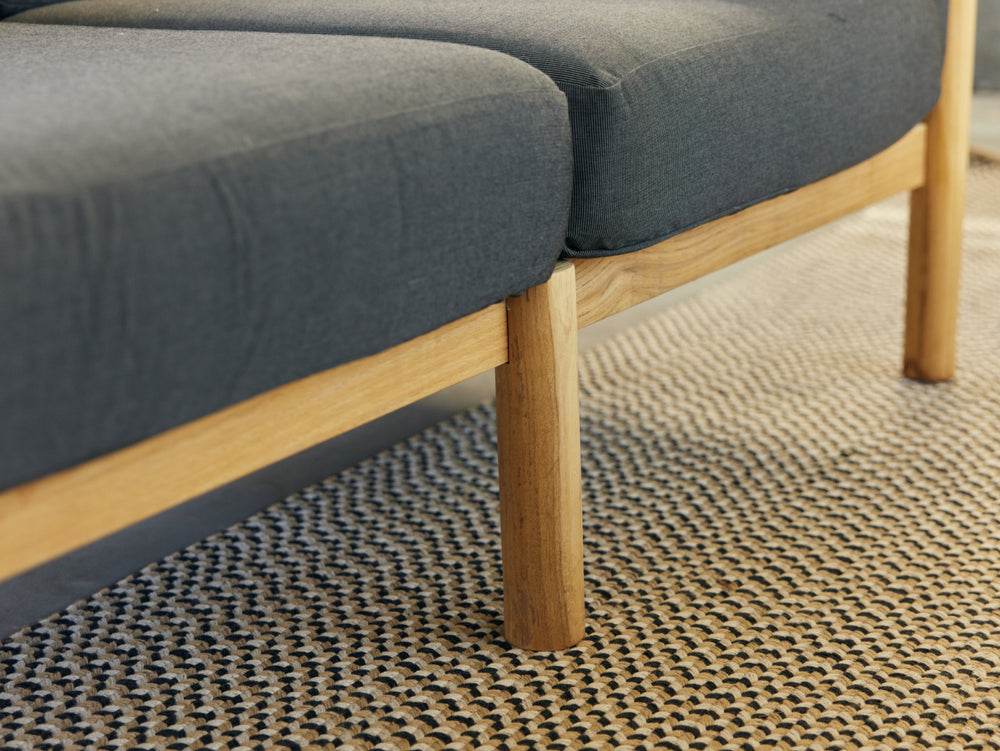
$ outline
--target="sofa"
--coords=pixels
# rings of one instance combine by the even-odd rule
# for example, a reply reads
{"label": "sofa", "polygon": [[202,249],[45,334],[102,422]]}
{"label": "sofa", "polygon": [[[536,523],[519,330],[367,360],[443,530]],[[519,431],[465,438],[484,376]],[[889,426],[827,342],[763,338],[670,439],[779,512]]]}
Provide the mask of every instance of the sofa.
{"label": "sofa", "polygon": [[562,649],[583,638],[583,550],[576,346],[577,329],[902,190],[913,190],[904,372],[930,382],[952,377],[975,7],[971,0],[822,0],[642,0],[481,3],[464,0],[318,2],[314,0],[62,0],[0,0],[0,56],[5,82],[0,135],[0,327],[0,576],[9,576],[238,478],[477,373],[495,368],[506,637],[528,649]]}

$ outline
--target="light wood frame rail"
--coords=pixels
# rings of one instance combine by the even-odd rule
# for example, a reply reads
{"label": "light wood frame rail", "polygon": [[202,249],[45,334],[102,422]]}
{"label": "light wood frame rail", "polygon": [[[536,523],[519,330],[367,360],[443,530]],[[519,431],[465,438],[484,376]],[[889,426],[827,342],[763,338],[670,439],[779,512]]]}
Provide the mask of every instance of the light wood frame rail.
{"label": "light wood frame rail", "polygon": [[298,381],[109,455],[0,493],[0,578],[9,577],[167,509],[486,370],[496,368],[506,635],[513,645],[534,649],[561,649],[576,643],[584,634],[583,553],[575,330],[898,192],[913,189],[906,336],[906,375],[926,380],[945,380],[953,374],[962,209],[968,154],[968,129],[976,0],[951,0],[941,101],[929,118],[893,146],[863,163],[818,182],[627,255],[561,262],[548,283],[381,353]]}
{"label": "light wood frame rail", "polygon": [[506,304],[499,303],[425,335],[375,355],[299,380],[103,457],[0,493],[0,578],[6,578],[219,487],[507,361]]}
{"label": "light wood frame rail", "polygon": [[653,246],[624,255],[572,260],[576,267],[578,288],[577,302],[578,322],[581,328],[797,236],[899,192],[918,188],[924,181],[927,126],[919,124],[895,144],[865,162],[793,192],[777,197],[667,239]]}

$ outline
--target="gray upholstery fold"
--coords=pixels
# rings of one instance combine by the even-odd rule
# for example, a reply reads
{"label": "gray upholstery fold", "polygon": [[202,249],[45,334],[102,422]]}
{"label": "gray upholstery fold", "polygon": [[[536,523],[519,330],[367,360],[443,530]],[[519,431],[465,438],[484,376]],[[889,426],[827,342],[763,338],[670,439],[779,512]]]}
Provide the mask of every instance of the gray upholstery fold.
{"label": "gray upholstery fold", "polygon": [[91,28],[0,23],[0,69],[4,70],[0,129],[0,488],[8,487],[123,446],[287,382],[404,341],[546,280],[561,250],[572,178],[565,96],[542,74],[518,60],[485,49],[410,40]]}
{"label": "gray upholstery fold", "polygon": [[567,251],[573,256],[627,251],[806,184],[863,160],[893,143],[930,110],[939,95],[943,0],[527,0],[484,3],[479,0],[211,0],[72,0],[15,17],[36,22],[362,34],[434,39],[492,48],[523,59],[549,75],[568,95],[573,132],[575,172]]}

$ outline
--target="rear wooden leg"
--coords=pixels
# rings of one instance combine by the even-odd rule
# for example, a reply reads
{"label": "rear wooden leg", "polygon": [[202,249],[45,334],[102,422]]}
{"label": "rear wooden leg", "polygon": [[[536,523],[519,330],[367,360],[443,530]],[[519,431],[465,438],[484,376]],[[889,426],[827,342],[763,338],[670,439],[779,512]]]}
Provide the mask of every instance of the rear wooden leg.
{"label": "rear wooden leg", "polygon": [[952,0],[949,9],[948,32],[940,101],[928,117],[926,183],[911,195],[911,209],[904,368],[906,377],[924,381],[944,381],[954,376],[956,343],[959,279],[966,175],[969,157],[969,133],[975,36],[976,0]]}
{"label": "rear wooden leg", "polygon": [[533,650],[559,650],[575,645],[584,635],[584,594],[575,272],[572,263],[560,262],[549,281],[508,300],[509,363],[496,368],[498,441],[505,626],[506,638],[512,645]]}

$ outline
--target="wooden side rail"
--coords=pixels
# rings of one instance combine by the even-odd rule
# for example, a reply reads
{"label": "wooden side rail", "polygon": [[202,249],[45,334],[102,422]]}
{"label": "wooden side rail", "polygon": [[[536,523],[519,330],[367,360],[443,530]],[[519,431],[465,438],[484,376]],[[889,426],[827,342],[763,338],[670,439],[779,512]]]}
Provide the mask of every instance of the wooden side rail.
{"label": "wooden side rail", "polygon": [[927,127],[920,123],[895,144],[865,162],[795,191],[758,204],[667,239],[653,246],[625,255],[572,260],[576,266],[578,295],[577,302],[578,321],[581,328],[851,213],[904,190],[913,190],[924,183]]}
{"label": "wooden side rail", "polygon": [[507,361],[507,313],[502,302],[432,332],[375,355],[299,380],[103,457],[0,493],[0,579],[10,577],[223,485]]}

